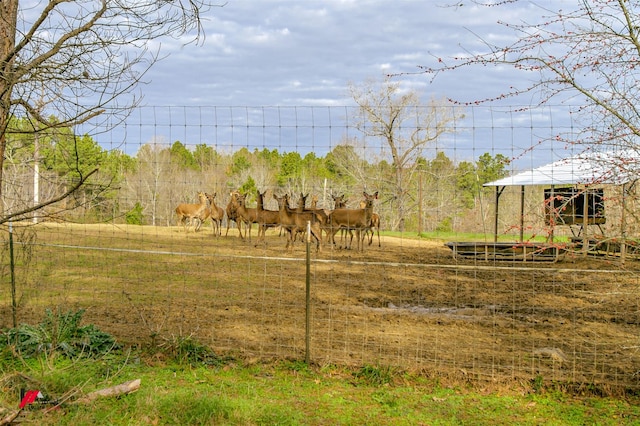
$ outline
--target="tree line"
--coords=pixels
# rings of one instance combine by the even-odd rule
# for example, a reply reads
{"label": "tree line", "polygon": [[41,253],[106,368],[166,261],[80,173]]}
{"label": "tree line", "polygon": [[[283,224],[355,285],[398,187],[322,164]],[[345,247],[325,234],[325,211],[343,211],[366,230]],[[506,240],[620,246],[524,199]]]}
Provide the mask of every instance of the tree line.
{"label": "tree line", "polygon": [[[301,193],[318,195],[320,208],[333,209],[331,195],[344,194],[352,207],[357,207],[362,191],[379,191],[380,197],[375,209],[380,213],[384,229],[415,231],[451,230],[458,223],[464,223],[466,215],[477,213],[484,193],[483,184],[506,175],[507,158],[501,155],[482,154],[476,161],[453,162],[444,151],[439,151],[431,158],[419,155],[411,165],[412,173],[402,184],[402,198],[397,195],[397,172],[386,158],[365,158],[355,139],[345,139],[325,154],[288,152],[265,148],[252,150],[241,148],[233,152],[221,152],[205,144],[190,145],[177,140],[170,144],[151,142],[142,145],[133,156],[118,150],[106,150],[88,135],[76,136],[71,128],[48,129],[35,133],[26,131],[31,125],[28,119],[14,117],[8,134],[3,187],[6,213],[25,211],[39,199],[52,199],[63,193],[84,175],[97,168],[96,174],[70,197],[48,206],[43,210],[16,216],[13,220],[32,219],[35,214],[43,220],[102,221],[163,226],[176,224],[174,208],[181,202],[194,202],[198,191],[218,192],[218,204],[226,205],[230,191],[238,190],[248,195],[247,205],[255,204],[255,192],[271,189],[275,193],[289,193],[295,200]],[[267,203],[265,208],[274,209],[278,207]]]}
{"label": "tree line", "polygon": [[[470,78],[474,71],[485,72],[489,66],[514,68],[527,74],[519,81],[505,81],[501,91],[484,99],[432,99],[425,103],[413,90],[400,89],[402,74],[348,87],[359,113],[351,122],[365,139],[380,141],[387,153],[383,158],[365,158],[357,148],[358,140],[345,140],[323,156],[270,150],[223,153],[198,144],[191,150],[183,142],[165,146],[152,143],[143,146],[134,157],[118,151],[105,152],[89,137],[76,135],[71,129],[93,120],[115,127],[140,105],[136,90],[144,75],[162,55],[148,47],[166,37],[184,38],[197,44],[203,37],[201,15],[219,5],[205,0],[162,2],[139,1],[132,5],[115,2],[44,2],[33,7],[17,0],[7,0],[0,10],[0,224],[36,215],[51,217],[62,214],[84,220],[127,220],[153,224],[170,223],[172,205],[194,195],[197,187],[226,189],[268,186],[284,191],[311,188],[325,194],[328,188],[358,194],[363,187],[379,189],[383,223],[387,229],[444,229],[477,222],[477,217],[460,218],[476,210],[483,196],[482,183],[504,175],[506,158],[484,154],[474,161],[454,163],[443,151],[427,157],[427,148],[444,135],[455,132],[464,106],[525,97],[530,110],[554,100],[577,99],[575,114],[583,123],[554,137],[570,146],[576,145],[585,149],[638,149],[639,123],[637,74],[639,6],[636,2],[593,0],[579,2],[565,10],[540,8],[527,22],[497,22],[513,32],[513,39],[496,41],[479,34],[482,49],[463,48],[468,54],[432,52],[429,63],[419,67],[427,80],[464,71],[460,78]],[[512,1],[496,6],[508,10]]]}

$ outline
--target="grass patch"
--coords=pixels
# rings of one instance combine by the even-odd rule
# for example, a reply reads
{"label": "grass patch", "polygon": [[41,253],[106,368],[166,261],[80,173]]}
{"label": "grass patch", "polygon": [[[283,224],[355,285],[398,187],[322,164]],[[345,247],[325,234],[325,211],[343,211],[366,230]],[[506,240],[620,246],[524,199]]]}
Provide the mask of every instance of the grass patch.
{"label": "grass patch", "polygon": [[[61,358],[52,368],[38,378],[53,397],[59,397],[71,388],[78,390],[78,394],[139,377],[143,383],[137,392],[115,398],[101,398],[90,404],[74,404],[71,398],[54,411],[42,406],[34,406],[20,414],[19,421],[41,424],[79,425],[88,424],[109,424],[113,425],[154,424],[296,425],[345,424],[410,425],[417,424],[479,424],[504,425],[571,424],[632,425],[640,421],[640,408],[636,400],[605,398],[580,398],[532,389],[488,392],[484,390],[450,388],[421,377],[376,366],[365,366],[351,370],[334,366],[314,367],[295,361],[286,361],[267,364],[240,365],[231,363],[214,367],[171,363],[161,366],[135,361],[143,354],[115,359],[71,364]],[[11,377],[27,375],[16,371],[9,375],[5,368],[14,366],[5,360],[0,365],[4,375],[0,379],[4,391],[0,401],[6,412],[17,406],[18,397],[14,391],[6,392]]]}
{"label": "grass patch", "polygon": [[[494,234],[478,233],[439,232],[435,231],[433,232],[423,232],[418,234],[391,232],[384,232],[385,235],[395,236],[405,238],[412,238],[443,241],[493,242],[494,240]],[[525,234],[523,237],[524,241],[542,243],[547,241],[546,235],[537,235]],[[518,233],[513,235],[498,235],[498,242],[506,242],[519,241],[520,237]],[[566,243],[570,241],[568,236],[554,236],[554,243]]]}

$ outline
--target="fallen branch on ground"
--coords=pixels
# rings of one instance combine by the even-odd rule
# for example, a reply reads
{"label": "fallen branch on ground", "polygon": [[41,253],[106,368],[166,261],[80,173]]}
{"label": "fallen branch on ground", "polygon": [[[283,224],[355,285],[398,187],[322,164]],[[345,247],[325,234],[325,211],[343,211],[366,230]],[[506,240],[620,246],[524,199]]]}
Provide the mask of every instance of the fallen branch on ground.
{"label": "fallen branch on ground", "polygon": [[20,414],[21,410],[17,410],[13,412],[12,412],[0,420],[0,425],[8,425],[12,423],[18,416]]}
{"label": "fallen branch on ground", "polygon": [[106,388],[91,392],[80,398],[74,401],[74,403],[87,403],[99,398],[104,397],[111,397],[115,396],[124,395],[137,391],[140,387],[141,383],[141,379],[136,379],[112,387]]}

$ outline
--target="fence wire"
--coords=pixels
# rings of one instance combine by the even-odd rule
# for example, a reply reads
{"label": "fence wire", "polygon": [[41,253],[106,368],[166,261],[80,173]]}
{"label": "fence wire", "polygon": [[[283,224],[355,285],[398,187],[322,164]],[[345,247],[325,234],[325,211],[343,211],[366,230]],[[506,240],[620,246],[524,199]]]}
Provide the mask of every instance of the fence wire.
{"label": "fence wire", "polygon": [[[451,194],[434,186],[433,208],[425,209],[424,231],[435,232],[445,217],[455,218],[445,234],[427,239],[417,237],[419,223],[393,229],[383,220],[381,246],[374,242],[362,251],[327,246],[311,257],[310,359],[317,364],[382,365],[481,380],[537,380],[637,389],[640,360],[638,349],[638,265],[633,257],[622,263],[617,255],[587,256],[573,251],[554,262],[468,258],[454,258],[445,241],[468,238],[471,232],[493,239],[493,200],[489,195],[458,211],[444,201]],[[290,252],[285,249],[285,239],[276,228],[268,231],[265,241],[258,242],[254,226],[252,240],[239,238],[235,223],[219,237],[207,225],[197,232],[179,227],[172,212],[177,202],[201,189],[218,192],[223,208],[231,191],[251,176],[260,189],[326,194],[351,189],[354,203],[363,187],[326,184],[322,178],[305,187],[278,183],[262,168],[253,163],[246,174],[232,175],[226,161],[221,167],[188,172],[156,164],[156,188],[148,188],[148,176],[132,173],[118,186],[118,206],[140,203],[148,210],[154,194],[165,193],[163,208],[157,207],[154,221],[138,225],[129,224],[117,213],[106,223],[76,220],[17,224],[17,244],[21,247],[16,268],[19,322],[37,322],[45,308],[86,309],[84,320],[114,334],[123,345],[168,346],[192,337],[221,353],[252,359],[303,359],[305,352],[305,249],[298,241]],[[180,140],[189,151],[202,144],[230,157],[241,149],[309,153],[324,157],[347,139],[361,137],[351,121],[355,112],[349,107],[259,107],[147,107],[136,111],[127,121],[109,132],[91,131],[100,146],[136,157],[145,145],[157,143],[164,149]],[[569,155],[564,146],[553,145],[554,135],[572,127],[557,110],[516,116],[503,110],[471,108],[453,133],[427,147],[421,154],[431,161],[444,151],[453,164],[474,160],[486,152],[511,158],[508,173]],[[517,237],[519,194],[516,190],[507,201],[500,228],[501,237]],[[527,234],[544,234],[544,213],[539,194],[527,198]],[[359,155],[370,163],[384,160],[389,152],[383,141],[368,140],[359,145]],[[13,306],[6,272],[0,300],[0,327],[10,327]],[[379,202],[374,209],[384,218],[391,217],[392,202]],[[9,264],[6,249],[2,254],[5,271]]]}

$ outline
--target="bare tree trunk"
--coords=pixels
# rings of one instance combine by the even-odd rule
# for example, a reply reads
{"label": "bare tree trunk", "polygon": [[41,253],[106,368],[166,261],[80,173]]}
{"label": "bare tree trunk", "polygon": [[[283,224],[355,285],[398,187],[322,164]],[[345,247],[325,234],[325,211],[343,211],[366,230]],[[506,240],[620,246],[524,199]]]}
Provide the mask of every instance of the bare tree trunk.
{"label": "bare tree trunk", "polygon": [[[7,141],[6,133],[9,123],[11,108],[11,101],[13,82],[10,80],[14,77],[11,68],[15,60],[14,52],[17,22],[18,0],[5,0],[0,3],[0,75],[5,77],[0,79],[0,182],[3,182],[2,174],[4,163],[5,150]],[[4,206],[0,201],[0,215],[4,212]],[[2,186],[0,183],[0,200],[2,200]]]}

